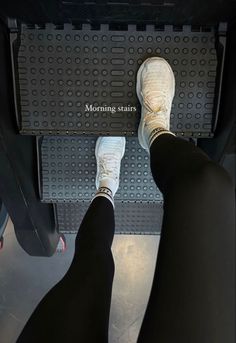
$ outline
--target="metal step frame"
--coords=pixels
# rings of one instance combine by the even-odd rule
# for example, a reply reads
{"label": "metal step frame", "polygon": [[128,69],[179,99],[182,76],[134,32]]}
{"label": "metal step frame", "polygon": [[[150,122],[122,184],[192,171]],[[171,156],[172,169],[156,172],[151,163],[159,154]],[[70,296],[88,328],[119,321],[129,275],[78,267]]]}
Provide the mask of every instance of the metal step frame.
{"label": "metal step frame", "polygon": [[[89,201],[96,193],[95,181],[97,167],[95,155],[95,148],[96,138],[85,136],[45,136],[37,138],[38,165],[39,175],[38,175],[41,197],[41,201],[46,203],[57,202],[76,202]],[[156,186],[152,177],[150,167],[150,158],[148,153],[140,146],[137,137],[126,137],[126,149],[121,164],[120,184],[116,196],[116,201],[133,201],[144,202],[153,201],[158,202],[162,201],[162,195]]]}
{"label": "metal step frame", "polygon": [[[115,31],[108,25],[100,25],[98,30],[87,24],[82,24],[80,30],[69,24],[57,26],[50,24],[43,26],[28,26],[22,24],[19,32],[12,32],[11,47],[15,79],[16,103],[19,128],[22,134],[45,135],[55,134],[68,135],[136,135],[140,114],[140,107],[135,92],[135,81],[137,69],[146,58],[153,56],[162,56],[169,61],[174,70],[176,78],[176,92],[171,115],[171,128],[177,135],[189,137],[209,137],[213,136],[218,114],[223,66],[222,59],[224,47],[219,40],[220,33],[213,27],[207,29],[184,26],[178,28],[169,25],[161,27],[156,31],[155,25],[146,25],[141,32],[136,25],[128,25],[126,31]],[[86,105],[114,107],[116,111],[86,111]],[[136,108],[136,111],[118,111],[120,105]]]}
{"label": "metal step frame", "polygon": [[[148,57],[159,56],[166,58],[173,68],[176,79],[176,92],[171,114],[171,129],[178,136],[197,139],[213,137],[218,118],[220,104],[227,26],[216,27],[157,25],[133,25],[122,26],[102,24],[96,25],[82,24],[78,26],[70,24],[57,25],[51,24],[22,24],[11,28],[10,36],[16,116],[19,132],[24,135],[35,135],[37,144],[38,179],[39,193],[42,202],[53,204],[56,226],[61,233],[76,233],[95,191],[96,162],[94,152],[96,137],[102,135],[120,135],[127,136],[126,153],[122,161],[120,187],[115,198],[116,214],[116,233],[147,234],[160,234],[163,211],[163,199],[152,178],[149,163],[149,156],[140,147],[136,136],[140,117],[140,108],[135,91],[136,73],[141,63]],[[110,107],[116,110],[105,110],[85,109],[91,105],[95,107]],[[118,110],[118,106],[130,107],[123,111]]]}
{"label": "metal step frame", "polygon": [[[161,230],[163,214],[163,203],[149,202],[115,202],[115,234],[126,234],[153,235],[160,234]],[[55,205],[55,208],[59,231],[62,233],[77,233],[83,218],[89,206],[90,202],[75,203],[59,203]]]}

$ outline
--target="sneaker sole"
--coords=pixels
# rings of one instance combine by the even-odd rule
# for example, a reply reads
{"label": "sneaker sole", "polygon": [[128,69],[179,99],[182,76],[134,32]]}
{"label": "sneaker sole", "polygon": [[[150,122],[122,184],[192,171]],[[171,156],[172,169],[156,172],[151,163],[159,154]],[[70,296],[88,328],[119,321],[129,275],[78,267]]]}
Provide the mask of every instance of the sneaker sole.
{"label": "sneaker sole", "polygon": [[[142,103],[143,101],[140,93],[141,91],[141,75],[144,68],[146,64],[147,63],[151,60],[156,60],[164,62],[168,67],[173,77],[173,90],[172,99],[173,99],[175,92],[175,79],[173,71],[171,67],[168,62],[164,59],[160,57],[152,57],[147,59],[141,64],[141,65],[137,73],[136,92],[138,98],[141,105],[142,107]],[[143,131],[144,127],[143,122],[143,114],[141,109],[141,114],[140,123],[138,129],[138,136],[139,142],[143,149],[148,150],[146,146],[146,143],[143,137]]]}
{"label": "sneaker sole", "polygon": [[[100,144],[101,141],[103,137],[99,137],[96,142],[95,152],[96,160],[97,161],[98,161],[98,151]],[[96,182],[95,180],[96,184],[96,188],[98,188],[98,174],[99,176],[98,167],[98,163],[97,163],[97,167]],[[125,151],[125,145],[127,144],[124,144],[123,147],[121,159],[123,158]]]}

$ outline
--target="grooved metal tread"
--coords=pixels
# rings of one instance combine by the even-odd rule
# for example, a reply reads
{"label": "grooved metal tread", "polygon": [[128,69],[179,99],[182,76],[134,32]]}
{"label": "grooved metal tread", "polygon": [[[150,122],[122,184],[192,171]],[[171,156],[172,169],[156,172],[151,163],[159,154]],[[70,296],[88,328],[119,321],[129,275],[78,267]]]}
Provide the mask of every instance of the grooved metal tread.
{"label": "grooved metal tread", "polygon": [[[122,234],[159,234],[161,230],[163,211],[162,203],[125,203],[117,202],[115,205],[115,232]],[[76,233],[86,212],[90,202],[84,202],[86,203],[74,204],[56,204],[56,213],[59,231],[62,233]]]}
{"label": "grooved metal tread", "polygon": [[[73,202],[90,201],[96,192],[95,181],[97,167],[96,165],[95,148],[96,140],[94,137],[62,136],[45,136],[38,139],[38,162],[40,174],[39,176],[41,192],[41,200],[44,202]],[[121,165],[120,185],[115,197],[116,201],[158,202],[162,201],[162,195],[158,189],[152,177],[150,169],[150,158],[146,151],[142,149],[136,137],[127,137],[125,154],[122,160]]]}
{"label": "grooved metal tread", "polygon": [[[44,27],[30,27],[23,25],[16,41],[12,38],[15,53],[14,58],[17,65],[17,75],[15,79],[19,93],[18,115],[20,123],[20,133],[25,134],[41,135],[54,134],[136,135],[140,114],[140,107],[135,91],[136,73],[141,63],[147,58],[153,56],[160,56],[166,58],[173,68],[176,78],[176,93],[171,114],[171,130],[179,135],[192,136],[211,136],[213,124],[215,95],[217,60],[215,45],[215,34],[213,27],[209,32],[193,31],[190,26],[183,26],[182,31],[177,31],[171,26],[165,26],[164,31],[155,31],[154,26],[147,25],[144,31],[138,31],[136,25],[128,25],[127,31],[119,31],[109,30],[109,25],[101,25],[99,29],[93,29],[87,24],[76,30],[70,23],[58,28],[50,23]],[[94,109],[86,110],[86,105],[94,107],[114,106],[115,111],[108,109],[99,111]],[[126,107],[122,112],[120,106]]]}

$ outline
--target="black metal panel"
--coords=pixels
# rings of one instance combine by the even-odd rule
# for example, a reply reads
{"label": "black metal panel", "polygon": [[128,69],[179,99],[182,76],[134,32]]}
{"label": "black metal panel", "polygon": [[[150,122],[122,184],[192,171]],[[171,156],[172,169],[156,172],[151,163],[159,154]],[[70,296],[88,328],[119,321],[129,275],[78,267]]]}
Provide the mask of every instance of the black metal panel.
{"label": "black metal panel", "polygon": [[169,1],[161,0],[151,0],[147,1],[139,0],[95,0],[91,1],[83,0],[36,0],[9,0],[1,3],[0,10],[1,15],[11,17],[18,18],[26,22],[37,23],[53,22],[57,23],[72,22],[104,22],[141,23],[174,24],[178,25],[183,24],[202,24],[213,25],[223,21],[233,22],[235,20],[236,8],[235,0],[197,0],[173,0]]}
{"label": "black metal panel", "polygon": [[[127,31],[117,31],[109,30],[108,26],[104,25],[99,29],[94,30],[84,24],[82,30],[76,30],[70,25],[65,25],[63,29],[58,29],[53,25],[47,25],[45,29],[39,28],[29,28],[23,25],[21,29],[18,59],[18,73],[20,93],[21,133],[43,135],[52,133],[61,134],[132,135],[136,134],[140,116],[140,108],[135,89],[137,71],[141,63],[148,57],[159,56],[166,58],[170,62],[176,77],[176,91],[171,114],[171,130],[180,135],[191,136],[210,136],[213,132],[212,128],[213,106],[218,100],[215,96],[215,86],[217,62],[215,46],[215,33],[212,27],[208,32],[197,31],[189,26],[184,26],[181,31],[176,31],[172,26],[165,26],[164,31],[155,31],[153,26],[147,26],[145,31],[138,31],[136,26],[129,25]],[[100,107],[106,108],[98,110],[93,108]]]}
{"label": "black metal panel", "polygon": [[225,59],[225,66],[223,78],[221,102],[219,112],[219,116],[215,132],[215,135],[213,139],[200,139],[197,144],[213,159],[218,162],[223,162],[225,154],[230,153],[230,154],[235,153],[236,149],[235,141],[236,131],[236,62],[236,27],[228,33],[227,37],[227,41]]}
{"label": "black metal panel", "polygon": [[[160,234],[162,222],[163,212],[162,203],[150,203],[120,202],[115,202],[115,232],[118,234]],[[60,233],[76,233],[79,229],[83,217],[86,212],[90,202],[83,202],[85,203],[73,204],[56,204],[56,210]]]}
{"label": "black metal panel", "polygon": [[37,157],[35,139],[34,137],[19,136],[17,129],[13,106],[13,97],[10,68],[9,38],[3,28],[0,26],[0,99],[1,103],[0,120],[0,196],[13,222],[17,239],[19,243],[25,251],[31,255],[45,256],[49,256],[53,254],[56,248],[59,237],[54,219],[53,206],[40,203],[37,187]]}

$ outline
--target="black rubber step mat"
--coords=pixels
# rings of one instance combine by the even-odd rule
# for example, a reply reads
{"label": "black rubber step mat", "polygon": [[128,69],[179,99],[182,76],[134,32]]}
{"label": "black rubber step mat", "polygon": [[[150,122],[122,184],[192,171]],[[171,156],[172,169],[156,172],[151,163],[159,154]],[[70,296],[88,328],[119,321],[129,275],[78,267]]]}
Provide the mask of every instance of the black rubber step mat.
{"label": "black rubber step mat", "polygon": [[[45,136],[38,139],[38,159],[41,200],[44,202],[76,202],[80,201],[91,200],[96,191],[95,182],[96,172],[97,168],[95,154],[95,147],[96,139],[93,137],[57,136]],[[152,177],[150,169],[150,159],[148,154],[140,147],[137,137],[127,137],[125,154],[122,160],[121,166],[120,185],[115,197],[115,201],[137,201],[141,202],[154,201],[158,202],[162,200],[162,195],[156,186]]]}
{"label": "black rubber step mat", "polygon": [[178,28],[170,26],[157,27],[148,25],[141,29],[134,25],[128,25],[126,31],[116,31],[108,25],[100,25],[98,29],[83,23],[79,30],[68,23],[58,27],[51,24],[44,26],[29,26],[22,24],[20,32],[11,34],[14,73],[19,129],[22,134],[44,135],[55,134],[136,135],[138,125],[140,117],[140,106],[135,92],[136,74],[141,63],[148,57],[159,56],[166,58],[173,68],[176,78],[176,93],[171,114],[171,130],[179,135],[207,137],[212,135],[217,117],[219,99],[218,92],[220,81],[216,83],[216,77],[221,81],[222,71],[220,58],[214,45],[218,42],[218,36],[213,28],[204,31],[200,28],[196,29],[189,26]]}
{"label": "black rubber step mat", "polygon": [[[160,234],[163,215],[163,207],[162,203],[125,203],[119,202],[115,204],[115,232],[121,234]],[[56,204],[56,215],[58,223],[58,228],[61,233],[76,233],[78,230],[84,215],[86,212],[90,203],[86,202],[85,203],[69,204]]]}

